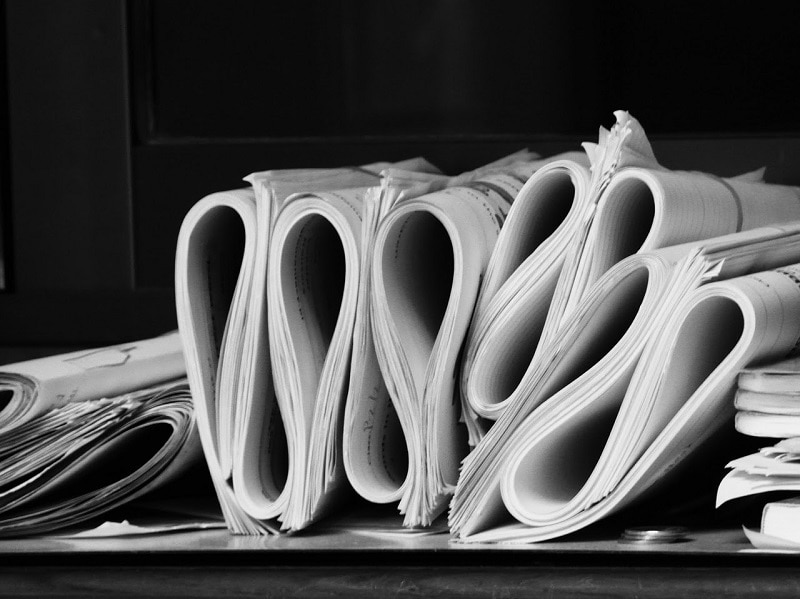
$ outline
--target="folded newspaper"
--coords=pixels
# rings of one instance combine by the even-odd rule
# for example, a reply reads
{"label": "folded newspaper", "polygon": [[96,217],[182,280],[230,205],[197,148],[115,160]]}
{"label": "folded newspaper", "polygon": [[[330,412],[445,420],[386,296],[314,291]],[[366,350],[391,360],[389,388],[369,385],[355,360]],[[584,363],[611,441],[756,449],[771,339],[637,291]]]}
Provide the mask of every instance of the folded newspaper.
{"label": "folded newspaper", "polygon": [[[617,122],[610,131],[601,128],[598,144],[584,144],[591,167],[587,168],[577,161],[551,166],[553,171],[543,169],[530,178],[509,216],[490,264],[501,276],[487,276],[488,284],[481,298],[467,344],[461,380],[462,396],[473,442],[477,442],[512,401],[516,390],[538,359],[540,351],[556,338],[559,327],[571,318],[575,307],[593,283],[612,265],[631,254],[759,227],[767,224],[800,219],[800,191],[794,187],[765,184],[761,180],[762,170],[726,180],[711,174],[689,171],[671,171],[658,164],[641,125],[629,113],[615,112]],[[548,228],[534,229],[541,222],[551,223]],[[516,246],[524,247],[524,251],[506,251]]]}
{"label": "folded newspaper", "polygon": [[[450,514],[451,530],[463,540],[477,542],[536,542],[574,532],[626,506],[663,481],[722,426],[731,425],[736,375],[745,365],[784,354],[798,341],[800,323],[791,324],[800,307],[800,290],[795,281],[800,268],[793,266],[773,271],[758,272],[800,260],[800,223],[792,223],[634,255],[611,268],[589,289],[553,342],[548,344],[519,389],[520,399],[511,404],[464,463]],[[512,516],[516,524],[502,524]]]}
{"label": "folded newspaper", "polygon": [[[464,412],[471,445],[475,445],[489,427],[485,419],[494,420],[503,403],[484,400],[494,397],[505,397],[509,391],[497,385],[512,384],[519,377],[514,374],[501,380],[484,371],[488,363],[493,370],[495,362],[505,363],[505,372],[512,373],[523,368],[534,352],[552,294],[566,255],[575,233],[584,218],[591,176],[587,156],[575,152],[545,165],[532,174],[515,198],[491,255],[476,305],[465,345],[460,384]],[[487,352],[500,352],[488,357]],[[486,387],[491,384],[495,385],[494,390]]]}
{"label": "folded newspaper", "polygon": [[114,397],[75,402],[55,408],[0,434],[0,537],[40,534],[73,526],[94,518],[168,484],[202,461],[202,454],[196,429],[188,386],[184,383],[168,383]]}
{"label": "folded newspaper", "polygon": [[180,338],[174,333],[155,338],[120,345],[40,358],[0,367],[0,390],[4,395],[0,448],[0,536],[17,536],[44,533],[82,523],[164,485],[203,461],[187,384],[179,382],[185,374]]}
{"label": "folded newspaper", "polygon": [[[380,503],[400,501],[408,525],[424,525],[444,509],[466,447],[458,442],[457,404],[432,401],[444,395],[454,398],[455,363],[491,247],[513,198],[529,175],[547,163],[525,150],[456,177],[441,176],[422,160],[352,169],[275,171],[248,176],[254,189],[209,195],[188,213],[180,233],[176,261],[176,297],[180,330],[187,346],[187,365],[203,446],[227,522],[234,533],[254,534],[301,529],[323,516],[341,498],[348,482],[366,499]],[[431,360],[433,377],[425,408],[407,392],[409,379],[397,376],[397,351],[410,352],[415,361],[428,360],[424,346],[394,346],[394,339],[380,334],[394,326],[398,302],[408,301],[415,289],[420,301],[407,309],[428,311],[421,316],[426,335],[437,336],[436,310],[455,322],[439,332],[441,355]],[[422,243],[423,254],[389,249],[393,240],[407,235]],[[416,324],[406,312],[400,319],[404,333]],[[418,274],[401,270],[425,256]],[[398,281],[399,290],[385,288],[388,279]],[[444,460],[444,479],[434,471]],[[407,228],[395,223],[413,221]],[[409,275],[415,284],[405,288]],[[446,308],[452,290],[453,306]]]}
{"label": "folded newspaper", "polygon": [[[477,314],[466,347],[461,389],[465,415],[472,424],[472,439],[478,442],[474,451],[464,460],[449,519],[456,534],[464,537],[490,526],[497,517],[496,511],[480,507],[485,502],[501,505],[498,482],[504,447],[521,422],[536,408],[600,360],[615,345],[634,318],[639,299],[620,306],[613,319],[616,331],[596,340],[589,336],[570,341],[576,348],[567,354],[574,363],[557,361],[565,343],[564,330],[580,327],[574,323],[582,317],[577,308],[606,271],[628,255],[800,218],[800,189],[760,182],[761,171],[726,180],[704,173],[670,171],[657,164],[640,124],[625,112],[616,112],[617,124],[609,131],[601,129],[599,143],[586,146],[591,165],[589,182],[574,189],[583,189],[581,218],[574,222],[563,262],[555,267],[559,272],[556,283],[541,260],[541,269],[516,268],[491,297],[482,297],[486,310]],[[650,273],[627,281],[627,287],[643,294]],[[515,230],[514,219],[525,218],[525,212],[511,212],[501,237]],[[648,273],[651,259],[645,258],[637,271]],[[628,386],[626,381],[615,378],[617,394]],[[549,287],[536,289],[537,281],[549,278]],[[533,262],[543,244],[534,249],[528,259]],[[538,172],[527,184],[533,188]],[[573,173],[582,172],[573,165]]]}
{"label": "folded newspaper", "polygon": [[67,353],[0,366],[0,432],[24,422],[50,409],[75,402],[114,396],[185,376],[185,368],[180,337],[177,331],[159,337],[113,346]]}
{"label": "folded newspaper", "polygon": [[[418,434],[408,416],[409,406],[401,405],[405,420],[402,425],[395,404],[398,394],[390,393],[379,366],[373,333],[372,260],[363,259],[361,263],[349,387],[346,404],[343,437],[344,464],[350,484],[363,498],[375,503],[399,502],[409,488],[411,477],[408,443]],[[475,170],[451,177],[415,173],[394,168],[382,172],[381,185],[368,190],[365,199],[362,233],[362,256],[374,256],[378,225],[391,211],[402,204],[448,188],[455,194],[464,193],[464,187],[493,176],[528,178],[532,172],[546,164],[547,160],[534,160],[529,152],[514,154]],[[436,217],[447,223],[448,214],[438,213]],[[437,289],[440,283],[434,281],[431,290]]]}
{"label": "folded newspaper", "polygon": [[176,257],[176,300],[179,328],[187,349],[187,372],[196,407],[199,431],[213,481],[230,531],[241,534],[261,534],[302,528],[321,516],[337,497],[344,477],[340,445],[344,387],[348,374],[361,251],[361,225],[365,190],[380,183],[380,172],[390,166],[426,174],[438,171],[422,158],[398,163],[380,163],[354,168],[265,171],[247,176],[252,188],[212,194],[201,200],[187,213],[179,235]]}
{"label": "folded newspaper", "polygon": [[[458,464],[467,451],[464,435],[460,433],[457,382],[458,359],[489,256],[509,208],[531,169],[528,165],[521,170],[511,165],[504,169],[485,171],[470,181],[414,197],[410,194],[386,210],[376,232],[371,262],[371,317],[377,361],[398,417],[407,453],[407,473],[397,489],[406,526],[428,526],[445,509],[457,478]],[[367,447],[376,445],[367,438]]]}

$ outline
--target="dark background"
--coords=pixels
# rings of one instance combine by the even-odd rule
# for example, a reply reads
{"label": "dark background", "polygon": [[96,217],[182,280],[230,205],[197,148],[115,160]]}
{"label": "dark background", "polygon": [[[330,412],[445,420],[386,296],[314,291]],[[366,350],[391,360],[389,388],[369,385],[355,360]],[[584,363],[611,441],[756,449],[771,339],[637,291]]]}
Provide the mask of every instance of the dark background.
{"label": "dark background", "polygon": [[0,244],[0,361],[71,347],[104,344],[154,335],[175,326],[172,272],[175,241],[182,217],[195,200],[215,191],[243,186],[242,177],[257,169],[345,165],[423,155],[450,173],[473,167],[525,146],[548,156],[596,138],[599,125],[612,126],[614,109],[627,109],[642,122],[663,165],[728,175],[766,165],[768,181],[800,185],[800,111],[793,91],[800,69],[797,21],[789,3],[712,2],[615,2],[464,0],[380,0],[189,2],[173,0],[0,0],[0,80]]}

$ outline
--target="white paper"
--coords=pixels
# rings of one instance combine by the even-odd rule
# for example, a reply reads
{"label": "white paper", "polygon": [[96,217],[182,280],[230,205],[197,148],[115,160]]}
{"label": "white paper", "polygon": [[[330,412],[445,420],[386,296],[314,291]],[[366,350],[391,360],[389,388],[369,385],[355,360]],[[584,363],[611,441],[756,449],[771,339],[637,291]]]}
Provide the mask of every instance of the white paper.
{"label": "white paper", "polygon": [[[504,413],[475,452],[466,459],[451,513],[451,527],[468,540],[503,540],[503,534],[490,528],[507,509],[526,525],[508,534],[517,542],[551,538],[580,528],[622,507],[657,482],[732,414],[732,382],[742,365],[793,345],[791,326],[780,330],[770,323],[790,318],[795,294],[791,277],[783,273],[769,273],[701,286],[712,272],[729,277],[759,266],[780,264],[791,258],[785,247],[793,247],[795,261],[800,255],[795,247],[798,230],[794,225],[729,236],[692,246],[632,256],[610,270],[590,290],[573,315],[573,320],[559,331],[559,342],[551,344],[514,409]],[[747,324],[737,347],[720,344],[717,357],[704,344],[720,335],[704,333],[702,326],[683,324],[706,294],[712,297],[707,302],[724,304],[733,315],[740,309]],[[645,261],[652,260],[646,280],[653,290],[638,293],[629,281],[629,305],[625,308],[624,282],[635,276],[637,263],[640,272],[646,272]],[[588,361],[580,356],[610,343],[601,335],[614,330],[614,325],[626,328],[610,338],[613,348]],[[702,362],[708,354],[722,362],[713,372]],[[781,290],[770,311],[762,307],[776,288]],[[758,261],[744,260],[754,245],[759,248]],[[723,269],[719,264],[725,254],[733,258]],[[693,367],[697,369],[696,381],[686,374]],[[768,287],[759,282],[765,276],[772,282]],[[684,260],[670,264],[681,252]]]}
{"label": "white paper", "polygon": [[490,253],[511,203],[523,184],[525,179],[513,172],[486,174],[465,186],[452,187],[398,203],[385,217],[378,228],[372,260],[372,301],[371,314],[377,359],[403,430],[408,450],[408,474],[399,506],[407,526],[427,526],[444,510],[456,480],[459,461],[466,451],[464,440],[459,436],[456,385],[456,365]]}
{"label": "white paper", "polygon": [[185,368],[180,337],[176,331],[159,337],[109,347],[84,350],[0,366],[0,392],[11,392],[12,396],[0,413],[0,431],[20,424],[49,409],[71,403],[118,395],[184,376]]}
{"label": "white paper", "polygon": [[113,398],[89,400],[56,408],[0,435],[0,535],[15,536],[40,533],[71,526],[102,514],[172,480],[202,459],[188,387],[185,383],[166,383]]}
{"label": "white paper", "polygon": [[[293,194],[375,185],[379,180],[379,172],[391,163],[378,163],[355,168],[274,170],[254,173],[246,177],[252,188],[213,194],[200,200],[186,215],[179,236],[176,257],[176,302],[179,328],[187,350],[187,374],[195,401],[200,439],[229,530],[241,534],[267,534],[279,531],[276,519],[286,513],[295,478],[307,467],[303,462],[294,464],[292,478],[287,478],[287,451],[302,460],[297,433],[305,428],[304,438],[308,439],[307,418],[294,412],[293,401],[285,398],[281,406],[275,394],[267,315],[267,288],[273,228],[283,209],[291,207]],[[411,170],[433,170],[432,166],[420,158],[394,165]],[[304,493],[295,488],[294,495],[302,498]],[[329,473],[328,464],[321,465]]]}

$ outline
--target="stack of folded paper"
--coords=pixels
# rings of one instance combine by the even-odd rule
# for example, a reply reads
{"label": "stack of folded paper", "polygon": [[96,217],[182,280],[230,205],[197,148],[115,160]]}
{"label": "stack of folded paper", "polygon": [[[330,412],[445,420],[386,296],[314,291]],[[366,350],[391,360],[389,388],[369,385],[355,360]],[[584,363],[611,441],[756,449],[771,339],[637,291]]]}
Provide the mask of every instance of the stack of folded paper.
{"label": "stack of folded paper", "polygon": [[800,437],[800,358],[794,357],[779,361],[745,369],[739,374],[735,402],[738,411],[736,417],[736,429],[743,434],[757,437],[780,438]]}
{"label": "stack of folded paper", "polygon": [[0,537],[38,534],[69,527],[102,515],[174,480],[203,460],[187,383],[179,336],[175,334],[116,346],[47,357],[0,367],[0,393],[4,399],[0,415]]}
{"label": "stack of folded paper", "polygon": [[397,503],[407,527],[429,526],[450,504],[449,525],[459,541],[538,541],[575,531],[625,507],[671,477],[731,420],[736,375],[743,367],[787,354],[800,338],[800,189],[764,183],[762,170],[729,178],[693,171],[673,171],[658,163],[642,126],[626,112],[616,112],[616,124],[578,152],[541,159],[525,151],[454,177],[443,175],[423,159],[350,168],[267,171],[247,177],[251,187],[202,198],[186,216],[179,236],[176,263],[177,313],[204,452],[229,528],[236,533],[260,534],[303,529],[330,512],[353,491],[374,503]]}
{"label": "stack of folded paper", "polygon": [[728,464],[731,469],[719,486],[717,501],[718,505],[739,497],[773,491],[800,491],[800,359],[791,357],[782,360],[759,364],[745,369],[739,374],[735,400],[736,414],[735,427],[740,433],[779,442],[763,448],[756,453],[735,459]]}
{"label": "stack of folded paper", "polygon": [[[449,516],[452,532],[462,542],[534,542],[574,532],[631,504],[668,479],[730,421],[735,374],[753,361],[772,359],[791,348],[797,340],[797,266],[761,273],[800,261],[800,194],[797,188],[764,183],[759,172],[728,179],[692,171],[671,171],[658,164],[640,124],[626,113],[617,113],[617,123],[611,131],[602,130],[598,144],[587,147],[591,167],[585,184],[573,185],[580,210],[552,276],[542,268],[526,269],[547,246],[543,242],[527,256],[512,255],[512,268],[500,268],[506,281],[484,291],[466,346],[461,388],[467,416],[471,414],[476,448],[464,459]],[[522,195],[511,210],[496,247],[504,247],[504,235],[521,235],[515,219],[526,220]],[[533,175],[526,185],[530,189],[542,182],[544,169]],[[576,181],[581,170],[573,166],[571,180]]]}
{"label": "stack of folded paper", "polygon": [[257,534],[281,529],[300,530],[324,515],[352,489],[376,503],[399,502],[408,525],[425,525],[443,511],[456,480],[458,464],[467,448],[458,434],[457,359],[490,252],[512,201],[530,174],[547,162],[525,150],[456,177],[443,176],[423,159],[369,165],[353,169],[269,171],[247,177],[254,188],[204,197],[187,215],[178,240],[176,287],[179,326],[187,347],[187,368],[205,453],[229,527],[235,532]]}

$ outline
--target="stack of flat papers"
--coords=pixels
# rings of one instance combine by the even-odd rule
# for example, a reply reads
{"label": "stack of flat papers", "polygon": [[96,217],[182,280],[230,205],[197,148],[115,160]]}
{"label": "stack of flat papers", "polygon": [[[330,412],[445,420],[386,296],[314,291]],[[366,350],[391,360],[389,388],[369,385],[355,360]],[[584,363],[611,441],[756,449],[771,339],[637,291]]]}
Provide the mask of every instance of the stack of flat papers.
{"label": "stack of flat papers", "polygon": [[[800,360],[794,356],[780,360],[757,364],[742,370],[738,377],[734,406],[737,410],[735,424],[737,431],[746,435],[768,439],[781,439],[773,445],[761,448],[758,452],[732,460],[728,465],[731,470],[720,483],[717,495],[717,506],[740,497],[774,491],[800,491],[800,394],[797,386],[800,381]],[[793,354],[797,349],[796,345],[790,349]]]}
{"label": "stack of flat papers", "polygon": [[71,403],[113,396],[183,377],[185,369],[180,336],[177,331],[155,338],[107,347],[79,351],[0,366],[0,432],[23,423],[48,410]]}

